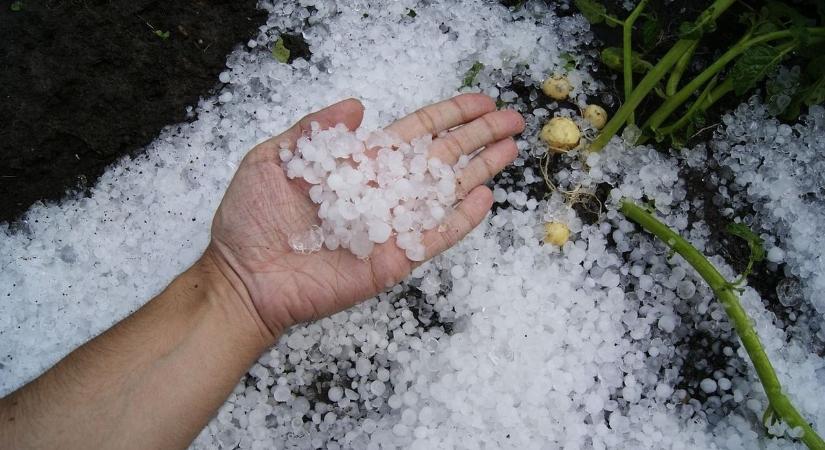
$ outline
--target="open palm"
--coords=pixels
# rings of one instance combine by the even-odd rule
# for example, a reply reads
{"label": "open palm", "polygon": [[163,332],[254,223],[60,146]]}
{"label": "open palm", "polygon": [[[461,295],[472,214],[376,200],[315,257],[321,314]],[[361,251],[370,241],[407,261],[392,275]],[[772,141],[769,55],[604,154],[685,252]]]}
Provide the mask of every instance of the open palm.
{"label": "open palm", "polygon": [[[345,249],[330,251],[325,248],[310,254],[296,254],[289,245],[289,237],[319,223],[316,206],[308,197],[309,185],[302,181],[287,179],[278,155],[282,142],[294,149],[297,139],[310,130],[310,124],[317,121],[323,129],[343,122],[351,131],[360,126],[364,108],[357,100],[349,99],[308,115],[284,133],[257,146],[244,158],[225,195],[213,221],[210,251],[235,273],[242,283],[255,310],[272,333],[278,334],[291,325],[320,318],[347,308],[384,290],[406,277],[415,265],[392,240],[375,247],[369,258],[361,260]],[[423,239],[428,259],[453,245],[481,221],[492,206],[492,193],[482,184],[512,161],[518,153],[511,136],[523,130],[523,119],[514,111],[496,111],[493,100],[481,94],[464,94],[443,102],[425,107],[386,127],[406,141],[427,134],[434,135],[431,155],[453,165],[460,156],[484,147],[457,176],[457,195],[463,199],[440,227],[425,233]]]}

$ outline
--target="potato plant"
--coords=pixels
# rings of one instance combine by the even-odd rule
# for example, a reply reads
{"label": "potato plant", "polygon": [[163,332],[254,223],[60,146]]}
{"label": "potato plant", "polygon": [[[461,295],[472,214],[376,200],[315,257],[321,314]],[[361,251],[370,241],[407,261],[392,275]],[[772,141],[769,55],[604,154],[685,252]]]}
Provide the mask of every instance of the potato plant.
{"label": "potato plant", "polygon": [[[682,81],[694,59],[699,42],[714,34],[716,20],[734,4],[734,0],[716,0],[695,20],[681,24],[678,41],[655,63],[645,60],[645,49],[633,47],[634,24],[644,13],[649,1],[640,0],[628,17],[622,20],[608,13],[606,7],[595,0],[575,0],[575,4],[591,23],[622,28],[622,48],[606,48],[601,53],[602,62],[608,67],[622,73],[625,101],[589,147],[589,151],[600,151],[624,126],[636,126],[636,113],[642,102],[655,94],[661,100],[650,114],[643,118],[635,144],[640,144],[651,140],[679,145],[685,142],[685,131],[690,134],[711,106],[727,95],[742,97],[758,86],[784,61],[791,57],[805,66],[804,75],[790,102],[779,112],[789,119],[797,117],[802,108],[825,101],[825,58],[818,53],[825,40],[825,6],[818,5],[816,16],[810,17],[784,3],[769,1],[761,8],[742,15],[740,22],[747,25],[746,33],[687,82]],[[785,394],[749,317],[739,302],[737,292],[755,263],[765,257],[761,239],[743,225],[734,223],[726,231],[747,241],[751,255],[744,273],[734,282],[727,281],[702,253],[644,208],[628,200],[622,200],[619,210],[642,228],[658,237],[690,264],[711,288],[721,304],[748,354],[770,402],[762,421],[767,425],[781,419],[797,432],[799,439],[812,449],[825,449],[825,442],[801,415]],[[643,75],[637,86],[633,84],[634,74]],[[650,31],[642,29],[643,42]]]}
{"label": "potato plant", "polygon": [[[641,0],[626,19],[621,20],[607,13],[605,6],[593,0],[575,0],[576,5],[591,22],[622,27],[622,48],[609,48],[602,51],[602,61],[606,66],[622,73],[625,98],[623,104],[590,146],[591,151],[599,151],[626,125],[635,125],[636,110],[644,100],[657,93],[662,103],[640,124],[641,134],[636,143],[643,143],[651,139],[661,142],[666,139],[678,145],[685,141],[683,131],[689,136],[709,108],[729,94],[742,97],[758,86],[784,61],[792,57],[805,68],[798,87],[791,100],[781,111],[787,119],[796,118],[804,107],[825,101],[825,59],[820,50],[825,40],[825,7],[818,5],[815,14],[804,13],[785,3],[769,1],[760,9],[743,14],[738,20],[746,25],[747,31],[715,60],[711,62],[691,80],[683,82],[684,74],[694,61],[696,48],[703,39],[713,39],[717,19],[734,4],[735,0],[716,0],[693,21],[683,23],[679,29],[679,38],[656,64],[644,60],[644,49],[634,49],[632,37],[636,20],[643,14],[649,2]],[[634,73],[644,75],[638,84],[634,85]]]}

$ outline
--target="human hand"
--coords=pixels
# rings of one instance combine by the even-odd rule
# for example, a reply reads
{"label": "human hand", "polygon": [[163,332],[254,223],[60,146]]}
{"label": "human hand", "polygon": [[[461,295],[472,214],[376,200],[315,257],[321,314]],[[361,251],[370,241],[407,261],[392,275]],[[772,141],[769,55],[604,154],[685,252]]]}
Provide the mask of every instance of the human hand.
{"label": "human hand", "polygon": [[[310,185],[302,180],[289,180],[281,166],[279,151],[283,142],[294,150],[297,141],[317,121],[324,129],[343,122],[351,131],[359,126],[363,117],[363,106],[356,100],[349,98],[305,117],[284,133],[258,145],[244,158],[224,196],[212,223],[212,240],[206,253],[232,285],[239,298],[274,338],[290,326],[333,314],[379,293],[406,277],[415,266],[395,244],[393,239],[376,246],[368,259],[361,260],[342,247],[332,252],[325,248],[310,254],[295,254],[289,243],[289,237],[319,223],[316,206],[307,195]],[[439,227],[423,234],[427,260],[449,248],[480,223],[492,205],[492,193],[483,183],[501,170],[517,156],[517,149],[512,136],[522,131],[524,125],[522,117],[514,111],[496,111],[494,100],[482,94],[464,94],[426,107],[391,124],[386,128],[406,141],[430,133],[434,138],[430,156],[454,165],[460,156],[486,146],[457,176],[456,196],[463,199]],[[435,136],[449,129],[442,137]]]}

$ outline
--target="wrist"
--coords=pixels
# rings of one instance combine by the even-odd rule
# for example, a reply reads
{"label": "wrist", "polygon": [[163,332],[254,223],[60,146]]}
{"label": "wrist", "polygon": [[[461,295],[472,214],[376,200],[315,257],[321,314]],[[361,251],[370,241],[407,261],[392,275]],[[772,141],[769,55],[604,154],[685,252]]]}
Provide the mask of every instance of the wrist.
{"label": "wrist", "polygon": [[262,348],[272,346],[284,330],[271,328],[262,318],[254,304],[248,290],[240,277],[231,266],[211,244],[205,251],[203,255],[190,270],[197,272],[204,281],[207,294],[220,308],[224,313],[228,322],[251,338],[257,338]]}

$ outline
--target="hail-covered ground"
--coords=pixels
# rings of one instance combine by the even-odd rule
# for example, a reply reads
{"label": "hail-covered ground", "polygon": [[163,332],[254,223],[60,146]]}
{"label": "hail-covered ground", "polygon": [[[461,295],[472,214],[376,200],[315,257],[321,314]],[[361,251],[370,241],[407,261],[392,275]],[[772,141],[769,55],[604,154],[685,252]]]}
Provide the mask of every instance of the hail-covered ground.
{"label": "hail-covered ground", "polygon": [[[711,226],[703,220],[703,199],[692,195],[685,175],[706,172],[719,193],[709,200],[727,220],[743,220],[765,237],[771,268],[778,272],[784,321],[779,321],[756,291],[746,286],[740,296],[790,397],[817,430],[825,430],[825,361],[822,356],[825,272],[821,228],[824,224],[825,109],[815,108],[795,126],[781,125],[757,99],[729,114],[708,145],[667,155],[647,147],[628,147],[618,137],[599,155],[570,154],[556,161],[550,175],[557,191],[545,198],[532,196],[546,182],[536,168],[544,147],[535,136],[548,117],[575,113],[533,106],[542,79],[567,65],[570,53],[580,62],[570,74],[578,104],[605,101],[587,63],[588,24],[580,17],[529,2],[515,12],[490,2],[341,2],[307,0],[261,4],[271,14],[257,39],[228,56],[224,91],[196,106],[197,120],[167,128],[141,157],[124,160],[107,170],[90,197],[31,209],[22,228],[5,229],[0,237],[0,395],[19,387],[76,347],[140,306],[197,258],[207,243],[209,221],[239,160],[251,146],[281,131],[304,114],[346,97],[359,97],[366,106],[365,126],[378,127],[425,104],[454,95],[475,62],[483,63],[474,87],[523,112],[527,121],[515,167],[496,181],[494,213],[458,246],[418,269],[401,285],[350,310],[291,331],[259,359],[194,443],[193,448],[254,449],[287,448],[784,448],[801,446],[778,424],[767,433],[759,420],[767,404],[765,395],[718,302],[692,269],[617,213],[614,202],[622,197],[653,201],[659,216],[702,250],[710,250]],[[310,61],[277,62],[267,50],[283,32],[303,33],[313,54]],[[609,190],[597,222],[582,220],[568,200],[596,203],[588,196],[598,188]],[[566,223],[574,234],[562,247],[542,243],[543,225],[550,220]],[[526,100],[507,87],[516,79],[535,88]],[[720,256],[711,258],[731,280],[737,275]]]}

